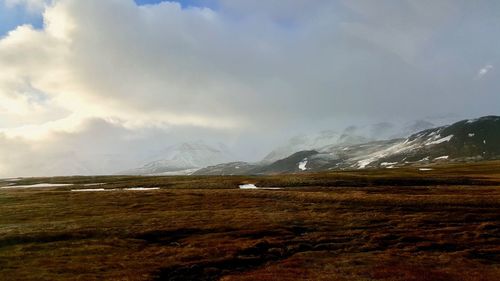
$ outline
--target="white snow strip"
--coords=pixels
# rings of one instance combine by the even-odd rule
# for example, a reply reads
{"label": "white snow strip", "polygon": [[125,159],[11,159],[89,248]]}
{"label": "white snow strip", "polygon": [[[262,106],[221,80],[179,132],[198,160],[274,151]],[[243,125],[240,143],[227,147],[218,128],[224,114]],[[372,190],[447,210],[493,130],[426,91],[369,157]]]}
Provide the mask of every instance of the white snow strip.
{"label": "white snow strip", "polygon": [[114,189],[113,190],[109,189],[108,190],[101,188],[99,189],[74,189],[70,191],[73,192],[100,192],[109,191],[113,191]]}
{"label": "white snow strip", "polygon": [[426,146],[433,145],[442,144],[440,143],[448,142],[455,136],[453,135],[449,135],[449,136],[435,140],[425,144]]}
{"label": "white snow strip", "polygon": [[448,156],[440,156],[442,157],[438,157],[433,160],[446,160],[450,157]]}
{"label": "white snow strip", "polygon": [[399,163],[397,162],[384,162],[379,165],[386,167],[384,166],[393,166]]}
{"label": "white snow strip", "polygon": [[434,169],[428,168],[421,168],[418,170],[423,171],[431,171]]}
{"label": "white snow strip", "polygon": [[405,152],[410,151],[420,146],[420,142],[417,140],[409,141],[407,138],[406,140],[395,144],[382,150],[378,150],[361,158],[359,157],[353,158],[358,161],[355,165],[360,169],[364,169],[370,164],[374,162],[387,156],[401,153]]}
{"label": "white snow strip", "polygon": [[364,160],[358,161],[358,165],[359,169],[363,169],[371,163],[375,161],[377,159],[368,158],[370,159],[366,159]]}
{"label": "white snow strip", "polygon": [[161,189],[157,187],[152,188],[136,187],[134,188],[126,188],[123,190],[130,191],[145,191],[157,190]]}
{"label": "white snow strip", "polygon": [[428,156],[424,158],[418,161],[418,162],[429,161],[429,156]]}
{"label": "white snow strip", "polygon": [[469,133],[468,136],[470,137],[474,137],[475,135],[475,133]]}
{"label": "white snow strip", "polygon": [[262,190],[280,190],[283,188],[271,187],[257,187],[253,184],[244,184],[239,186],[240,189],[245,189]]}
{"label": "white snow strip", "polygon": [[242,189],[257,189],[257,187],[253,184],[242,184],[244,185],[239,185],[239,188]]}
{"label": "white snow strip", "polygon": [[24,185],[16,185],[12,186],[2,187],[0,188],[9,189],[18,189],[24,188],[22,189],[29,188],[39,188],[58,187],[71,186],[74,184],[50,184],[40,183],[42,184]]}
{"label": "white snow strip", "polygon": [[309,160],[305,159],[303,161],[298,164],[299,169],[303,171],[306,171],[307,170],[307,166],[306,168],[308,161]]}

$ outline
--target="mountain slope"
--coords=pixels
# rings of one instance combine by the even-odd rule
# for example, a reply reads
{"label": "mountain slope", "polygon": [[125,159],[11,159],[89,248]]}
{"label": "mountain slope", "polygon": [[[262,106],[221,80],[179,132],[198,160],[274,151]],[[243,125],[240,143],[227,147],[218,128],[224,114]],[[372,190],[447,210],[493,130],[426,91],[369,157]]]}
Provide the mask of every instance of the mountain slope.
{"label": "mountain slope", "polygon": [[[411,165],[418,166],[441,162],[462,162],[500,159],[500,116],[487,116],[478,119],[461,121],[454,124],[421,131],[406,138],[367,142],[358,144],[348,145],[336,142],[314,150],[297,151],[292,155],[269,164],[264,162],[256,164],[243,163],[249,168],[245,170],[236,171],[227,166],[219,165],[217,169],[222,169],[229,174],[265,174],[290,173],[332,170],[376,168],[394,168]],[[214,170],[210,168],[202,169],[199,174],[208,173],[215,174]]]}
{"label": "mountain slope", "polygon": [[419,120],[401,125],[397,125],[387,122],[378,123],[366,126],[356,127],[358,126],[350,126],[344,129],[341,133],[330,130],[322,131],[316,134],[308,135],[301,135],[293,137],[285,144],[276,148],[272,151],[262,160],[260,164],[270,164],[274,162],[287,157],[299,151],[312,150],[317,150],[326,146],[344,146],[360,144],[387,139],[402,138],[414,133],[430,128],[435,127],[432,123],[424,120]]}
{"label": "mountain slope", "polygon": [[223,145],[214,146],[208,145],[202,142],[192,142],[190,143],[183,143],[171,146],[162,152],[155,156],[155,159],[147,163],[140,168],[124,172],[124,174],[143,175],[173,175],[190,174],[201,168],[229,161],[232,159],[231,152]]}
{"label": "mountain slope", "polygon": [[371,138],[365,136],[357,133],[355,128],[348,128],[342,133],[338,133],[334,131],[323,131],[317,134],[310,136],[302,135],[294,137],[288,141],[288,143],[273,150],[262,160],[262,164],[270,164],[274,162],[287,157],[299,151],[308,150],[313,150],[328,145],[334,144],[338,145],[342,144],[346,145],[351,144],[363,143],[371,140]]}

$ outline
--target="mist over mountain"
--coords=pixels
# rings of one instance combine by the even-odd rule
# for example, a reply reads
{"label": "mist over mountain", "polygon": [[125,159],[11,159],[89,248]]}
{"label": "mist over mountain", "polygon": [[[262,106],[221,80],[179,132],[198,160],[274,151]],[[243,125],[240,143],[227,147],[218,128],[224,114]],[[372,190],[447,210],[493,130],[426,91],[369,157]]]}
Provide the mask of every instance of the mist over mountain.
{"label": "mist over mountain", "polygon": [[193,173],[197,170],[201,168],[233,160],[234,157],[226,146],[222,144],[210,145],[198,140],[197,142],[186,142],[171,146],[160,152],[154,156],[154,159],[148,162],[141,167],[136,169],[120,172],[121,174],[144,175],[188,175]]}
{"label": "mist over mountain", "polygon": [[[461,121],[450,125],[428,129],[412,134],[404,138],[399,138],[384,140],[372,140],[357,143],[339,142],[337,137],[332,138],[333,142],[327,145],[323,145],[318,142],[316,147],[308,146],[309,150],[298,150],[278,160],[271,162],[262,161],[254,164],[238,163],[238,167],[245,167],[245,169],[235,169],[233,164],[223,164],[198,170],[195,174],[205,175],[260,174],[297,173],[334,170],[378,168],[384,168],[393,169],[406,166],[428,167],[444,162],[471,162],[500,159],[500,116],[487,116],[481,118]],[[426,122],[417,122],[413,128],[425,127],[431,124]],[[274,151],[271,156],[278,155]],[[283,153],[286,150],[278,150]]]}
{"label": "mist over mountain", "polygon": [[268,164],[274,162],[301,150],[311,150],[320,148],[326,146],[343,146],[365,143],[372,141],[404,137],[416,132],[426,129],[434,127],[433,123],[423,120],[415,121],[398,125],[388,122],[384,122],[363,126],[356,126],[352,125],[347,127],[341,131],[327,130],[314,134],[308,135],[304,134],[293,137],[285,144],[278,147],[265,156],[262,162]]}

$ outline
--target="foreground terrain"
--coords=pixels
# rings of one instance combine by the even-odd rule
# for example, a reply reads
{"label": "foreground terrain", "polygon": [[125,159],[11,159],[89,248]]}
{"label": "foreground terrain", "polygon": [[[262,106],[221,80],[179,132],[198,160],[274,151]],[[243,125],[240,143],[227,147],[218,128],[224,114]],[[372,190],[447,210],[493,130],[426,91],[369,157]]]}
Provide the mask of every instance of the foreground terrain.
{"label": "foreground terrain", "polygon": [[[432,170],[412,168],[261,177],[92,177],[12,179],[1,182],[0,195],[0,280],[416,280],[500,280],[500,162],[490,162],[470,165],[436,166]],[[252,183],[260,187],[276,187],[281,189],[239,189],[239,184]],[[74,185],[31,188],[25,186],[41,183]],[[91,192],[71,191],[78,189],[96,189]],[[155,189],[124,190],[138,187]]]}

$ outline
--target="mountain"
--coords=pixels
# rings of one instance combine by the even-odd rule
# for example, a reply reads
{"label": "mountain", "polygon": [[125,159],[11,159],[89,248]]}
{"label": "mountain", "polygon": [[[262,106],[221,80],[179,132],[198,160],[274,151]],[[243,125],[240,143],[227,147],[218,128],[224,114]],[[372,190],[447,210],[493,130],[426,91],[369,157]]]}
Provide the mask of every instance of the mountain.
{"label": "mountain", "polygon": [[244,162],[231,162],[229,163],[224,163],[212,166],[210,166],[200,169],[193,173],[193,175],[240,175],[251,174],[255,172],[252,172],[261,167],[257,164],[255,164]]}
{"label": "mountain", "polygon": [[387,139],[402,138],[417,132],[434,127],[433,123],[423,120],[418,120],[413,122],[400,125],[396,125],[389,122],[383,122],[361,127],[355,126],[350,126],[346,128],[340,133],[335,131],[329,130],[322,131],[316,134],[308,135],[299,135],[292,138],[286,143],[278,147],[265,156],[260,164],[270,164],[274,162],[287,157],[299,151],[312,150],[317,150],[326,146],[344,146],[360,144]]}
{"label": "mountain", "polygon": [[261,174],[293,173],[307,170],[308,158],[319,153],[316,151],[312,150],[310,151],[303,151],[297,152],[290,156],[286,158],[277,161],[269,165],[264,166],[256,168],[251,171],[254,173]]}
{"label": "mountain", "polygon": [[[500,159],[500,116],[488,116],[477,119],[460,121],[451,125],[424,130],[404,138],[398,138],[387,140],[370,141],[362,143],[352,144],[343,143],[333,138],[334,143],[312,150],[295,151],[288,156],[271,163],[262,162],[255,164],[243,163],[248,169],[238,171],[232,169],[228,166],[218,165],[218,170],[223,170],[227,174],[264,174],[293,173],[332,170],[378,168],[395,168],[405,166],[419,166],[442,162],[462,162]],[[212,168],[207,167],[196,174],[214,174]],[[426,127],[430,124],[423,123],[419,125]]]}
{"label": "mountain", "polygon": [[123,174],[142,175],[178,175],[191,174],[197,170],[204,167],[226,162],[232,160],[232,156],[228,149],[223,144],[213,145],[209,145],[200,141],[198,142],[190,142],[182,143],[168,147],[163,151],[158,153],[153,160],[149,161],[140,168],[123,172]]}
{"label": "mountain", "polygon": [[380,167],[393,167],[402,165],[428,163],[446,161],[468,161],[489,160],[498,159],[500,156],[500,117],[492,116],[489,116],[477,119],[461,121],[449,126],[445,126],[426,130],[416,133],[405,139],[390,141],[370,154],[365,150],[365,155],[352,157],[344,162],[344,167],[355,168]]}
{"label": "mountain", "polygon": [[349,127],[341,133],[333,131],[327,130],[311,136],[303,135],[296,136],[292,138],[285,144],[273,150],[262,160],[262,164],[269,164],[289,156],[296,152],[304,150],[313,150],[326,145],[337,144],[337,145],[344,144],[353,144],[366,142],[372,139],[368,137],[360,134],[358,134],[356,127]]}

